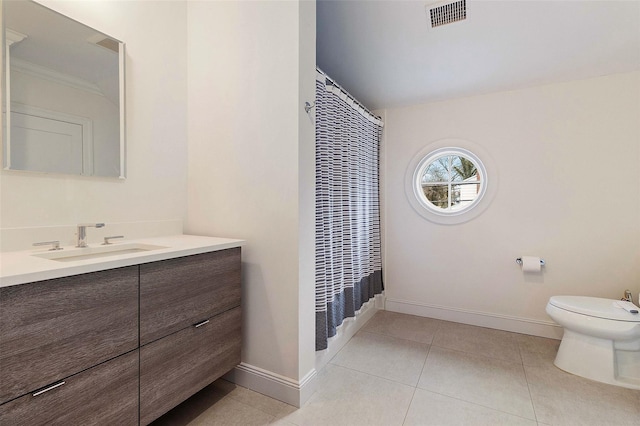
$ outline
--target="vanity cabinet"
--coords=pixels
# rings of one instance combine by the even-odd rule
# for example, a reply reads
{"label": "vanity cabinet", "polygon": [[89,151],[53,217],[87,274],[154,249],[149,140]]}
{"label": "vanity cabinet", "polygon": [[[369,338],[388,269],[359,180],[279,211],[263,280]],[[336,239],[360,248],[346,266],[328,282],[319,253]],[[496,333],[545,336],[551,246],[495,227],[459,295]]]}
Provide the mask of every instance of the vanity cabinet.
{"label": "vanity cabinet", "polygon": [[241,289],[240,284],[240,248],[229,249],[140,265],[140,344],[143,345],[207,319],[227,310],[240,306]]}
{"label": "vanity cabinet", "polygon": [[138,402],[139,358],[138,349],[125,354],[57,382],[65,384],[55,387],[54,383],[52,389],[40,394],[30,393],[0,406],[0,425],[134,425],[138,423]]}
{"label": "vanity cabinet", "polygon": [[96,272],[0,288],[0,425],[98,424],[131,425],[149,423],[208,385],[240,363],[241,337],[241,249],[236,247],[222,250]]}
{"label": "vanity cabinet", "polygon": [[138,266],[134,266],[20,285],[0,288],[0,404],[7,401],[36,390],[132,350],[138,348]]}
{"label": "vanity cabinet", "polygon": [[206,386],[240,363],[241,337],[240,285],[241,275],[240,247],[208,253],[140,265],[140,423],[146,425]]}
{"label": "vanity cabinet", "polygon": [[240,329],[241,319],[241,312],[239,307],[220,314],[202,326],[192,326],[146,345],[140,348],[140,423],[145,426],[217,379],[240,363],[241,335]]}

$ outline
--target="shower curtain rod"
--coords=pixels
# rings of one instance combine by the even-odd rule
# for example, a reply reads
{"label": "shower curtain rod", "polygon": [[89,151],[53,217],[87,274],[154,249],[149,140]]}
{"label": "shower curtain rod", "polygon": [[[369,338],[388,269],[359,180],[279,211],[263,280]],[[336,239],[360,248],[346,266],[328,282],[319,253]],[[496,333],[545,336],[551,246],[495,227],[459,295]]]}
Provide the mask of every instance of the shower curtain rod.
{"label": "shower curtain rod", "polygon": [[317,73],[321,74],[327,81],[329,83],[337,88],[347,96],[351,100],[355,103],[365,111],[371,116],[382,123],[382,118],[378,116],[373,113],[346,90],[325,73],[318,66],[316,68]]}

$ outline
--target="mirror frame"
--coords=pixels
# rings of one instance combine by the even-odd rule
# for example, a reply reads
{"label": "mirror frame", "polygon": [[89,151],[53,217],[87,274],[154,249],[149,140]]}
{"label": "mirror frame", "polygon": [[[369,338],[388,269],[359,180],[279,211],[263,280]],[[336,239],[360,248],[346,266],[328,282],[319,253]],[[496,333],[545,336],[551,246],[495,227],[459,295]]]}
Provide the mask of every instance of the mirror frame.
{"label": "mirror frame", "polygon": [[2,101],[2,152],[3,170],[18,172],[37,173],[41,174],[85,177],[126,179],[127,162],[126,149],[126,100],[125,95],[126,91],[125,66],[126,58],[124,42],[77,20],[32,0],[20,0],[32,3],[73,22],[93,30],[119,43],[118,62],[119,100],[119,175],[98,175],[81,173],[81,174],[51,172],[31,170],[11,169],[11,162],[11,103],[10,82],[11,70],[10,45],[14,42],[19,40],[7,38],[7,29],[5,19],[5,1],[1,6],[1,21],[2,33],[0,39],[2,46]]}

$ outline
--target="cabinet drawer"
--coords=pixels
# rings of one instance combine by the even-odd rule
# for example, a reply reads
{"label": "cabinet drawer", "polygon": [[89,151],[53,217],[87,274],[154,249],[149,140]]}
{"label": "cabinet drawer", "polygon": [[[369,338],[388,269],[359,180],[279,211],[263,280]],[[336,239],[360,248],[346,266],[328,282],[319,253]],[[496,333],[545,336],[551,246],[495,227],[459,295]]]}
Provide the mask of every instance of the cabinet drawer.
{"label": "cabinet drawer", "polygon": [[143,345],[189,326],[226,310],[239,306],[241,290],[240,284],[241,274],[240,247],[219,251],[140,265],[140,344]]}
{"label": "cabinet drawer", "polygon": [[200,327],[190,327],[144,346],[140,348],[140,421],[144,426],[188,398],[240,363],[241,339],[241,308],[235,308],[210,319],[210,322]]}
{"label": "cabinet drawer", "polygon": [[17,397],[137,348],[138,344],[138,266],[123,268],[56,279],[21,285],[0,288],[0,403]]}
{"label": "cabinet drawer", "polygon": [[139,360],[138,351],[136,350],[64,379],[64,384],[36,396],[28,394],[0,406],[0,424],[16,426],[23,425],[138,425],[138,368]]}

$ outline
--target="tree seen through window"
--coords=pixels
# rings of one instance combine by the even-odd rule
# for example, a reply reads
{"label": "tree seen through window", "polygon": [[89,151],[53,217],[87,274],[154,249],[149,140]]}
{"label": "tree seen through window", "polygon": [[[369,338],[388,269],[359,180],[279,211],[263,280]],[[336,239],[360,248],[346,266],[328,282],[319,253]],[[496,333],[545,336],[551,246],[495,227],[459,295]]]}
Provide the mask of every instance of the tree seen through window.
{"label": "tree seen through window", "polygon": [[444,210],[458,210],[464,208],[475,200],[480,190],[481,177],[476,165],[469,159],[461,155],[443,155],[435,159],[426,166],[422,174],[421,185],[425,197],[432,205]]}

